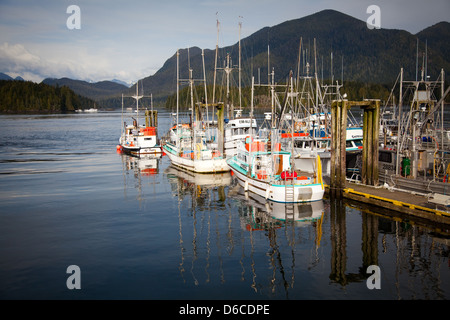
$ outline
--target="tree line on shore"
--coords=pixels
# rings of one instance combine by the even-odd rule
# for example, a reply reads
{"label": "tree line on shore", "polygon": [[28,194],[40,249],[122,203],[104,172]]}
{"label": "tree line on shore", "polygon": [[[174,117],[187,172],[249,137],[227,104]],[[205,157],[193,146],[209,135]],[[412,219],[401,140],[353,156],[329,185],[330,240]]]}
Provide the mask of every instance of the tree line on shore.
{"label": "tree line on shore", "polygon": [[42,83],[35,83],[30,81],[0,80],[0,112],[12,114],[31,113],[58,113],[73,112],[78,109],[87,109],[95,107],[95,101],[79,95],[75,93],[69,88],[65,86],[59,87],[55,87]]}

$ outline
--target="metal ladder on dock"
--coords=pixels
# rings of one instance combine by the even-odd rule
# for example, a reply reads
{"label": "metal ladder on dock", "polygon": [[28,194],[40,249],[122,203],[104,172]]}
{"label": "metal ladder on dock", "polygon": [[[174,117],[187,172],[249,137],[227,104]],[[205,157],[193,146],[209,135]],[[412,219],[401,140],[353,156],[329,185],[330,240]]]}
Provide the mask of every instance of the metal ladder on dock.
{"label": "metal ladder on dock", "polygon": [[292,184],[285,183],[285,219],[288,220],[293,220],[294,218],[294,185]]}

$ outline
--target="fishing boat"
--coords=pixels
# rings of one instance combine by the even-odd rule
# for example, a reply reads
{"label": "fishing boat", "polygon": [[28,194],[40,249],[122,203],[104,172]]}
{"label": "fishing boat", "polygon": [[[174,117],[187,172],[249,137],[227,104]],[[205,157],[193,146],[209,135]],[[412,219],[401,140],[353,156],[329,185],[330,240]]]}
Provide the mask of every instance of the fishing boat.
{"label": "fishing boat", "polygon": [[270,142],[264,139],[253,139],[250,135],[239,146],[237,155],[227,160],[228,165],[233,172],[237,179],[239,184],[247,191],[255,193],[270,201],[287,203],[306,202],[317,201],[323,199],[324,189],[320,157],[310,159],[316,163],[312,164],[315,169],[313,173],[300,170],[296,170],[292,164],[291,152],[282,151],[280,143],[275,143],[273,149]]}
{"label": "fishing boat", "polygon": [[[162,154],[162,148],[157,137],[157,129],[156,125],[157,113],[153,108],[145,111],[145,124],[139,124],[139,112],[137,112],[136,118],[132,117],[132,124],[128,124],[123,121],[123,94],[122,97],[122,131],[117,148],[117,150],[122,152],[136,156],[150,154]],[[139,94],[138,84],[136,84],[136,95],[132,96],[136,101],[136,111],[139,111],[139,100],[145,96]]]}
{"label": "fishing boat", "polygon": [[[445,98],[450,91],[450,87],[445,88],[444,75],[443,69],[437,80],[432,81],[424,73],[423,67],[420,79],[412,80],[403,80],[403,68],[398,76],[399,92],[399,104],[390,119],[394,129],[380,131],[380,146],[378,154],[379,182],[389,188],[401,189],[429,195],[431,200],[436,194],[448,195],[450,191],[450,147],[449,132],[445,127],[444,117],[445,107],[444,102]],[[450,197],[445,196],[449,198],[443,202],[450,201]]]}
{"label": "fishing boat", "polygon": [[[204,108],[208,107],[207,98],[204,103],[198,103],[194,104],[194,98],[193,89],[194,81],[192,77],[192,69],[189,70],[189,79],[184,81],[189,81],[191,108],[190,123],[181,123],[179,120],[179,87],[181,79],[179,77],[179,51],[177,51],[177,100],[176,123],[169,131],[163,146],[164,151],[171,161],[173,165],[198,173],[213,173],[230,171],[223,154],[223,150],[219,149],[218,144],[211,144],[207,138],[207,129],[202,117]],[[223,114],[218,120],[218,124],[223,125]],[[206,92],[206,80],[205,83],[205,98],[207,97]],[[223,137],[218,139],[223,143]],[[219,136],[221,131],[218,127]]]}
{"label": "fishing boat", "polygon": [[[322,178],[322,165],[320,156],[316,154],[307,161],[311,162],[301,167],[296,167],[292,152],[284,151],[287,149],[282,149],[281,138],[285,132],[285,121],[281,121],[290,105],[292,115],[294,111],[293,104],[287,105],[289,86],[292,93],[292,72],[288,82],[284,102],[280,106],[280,110],[276,119],[273,118],[275,108],[272,108],[270,130],[262,131],[264,134],[249,136],[239,143],[236,155],[226,161],[236,176],[240,185],[247,191],[255,193],[270,201],[288,203],[307,202],[316,201],[322,199],[324,194],[324,186]],[[252,98],[254,90],[254,81],[252,77]],[[253,99],[251,99],[251,115],[253,111]],[[272,89],[272,101],[276,100]]]}

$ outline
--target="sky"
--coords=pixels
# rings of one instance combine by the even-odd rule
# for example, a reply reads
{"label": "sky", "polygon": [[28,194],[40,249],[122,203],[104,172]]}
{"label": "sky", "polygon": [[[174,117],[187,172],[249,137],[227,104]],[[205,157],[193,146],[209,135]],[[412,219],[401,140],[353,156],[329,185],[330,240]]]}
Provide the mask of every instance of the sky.
{"label": "sky", "polygon": [[[219,46],[223,47],[237,43],[239,39],[239,23],[241,23],[241,39],[263,28],[277,25],[288,20],[301,18],[326,9],[333,9],[367,22],[374,12],[367,9],[371,4],[379,7],[379,22],[382,29],[402,29],[414,34],[441,21],[450,21],[450,0],[316,0],[312,1],[296,0],[126,0],[0,0],[0,71],[13,77],[20,76],[27,80],[39,82],[48,77],[53,78],[65,77],[93,82],[116,79],[132,84],[138,80],[153,74],[179,49],[195,46],[205,49],[215,49],[219,33]],[[77,5],[78,11],[71,8]]]}

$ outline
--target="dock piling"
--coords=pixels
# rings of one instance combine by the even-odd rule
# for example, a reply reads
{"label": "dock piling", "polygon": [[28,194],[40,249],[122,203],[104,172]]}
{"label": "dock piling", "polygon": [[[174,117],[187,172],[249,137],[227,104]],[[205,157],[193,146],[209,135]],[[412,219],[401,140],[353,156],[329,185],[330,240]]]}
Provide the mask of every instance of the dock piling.
{"label": "dock piling", "polygon": [[378,163],[379,121],[380,100],[351,101],[345,100],[334,100],[331,106],[332,127],[331,142],[331,161],[330,184],[330,191],[331,197],[341,198],[346,182],[346,150],[347,110],[353,106],[359,106],[364,110],[363,121],[362,182],[364,184],[373,185],[377,186],[379,182],[378,173]]}

